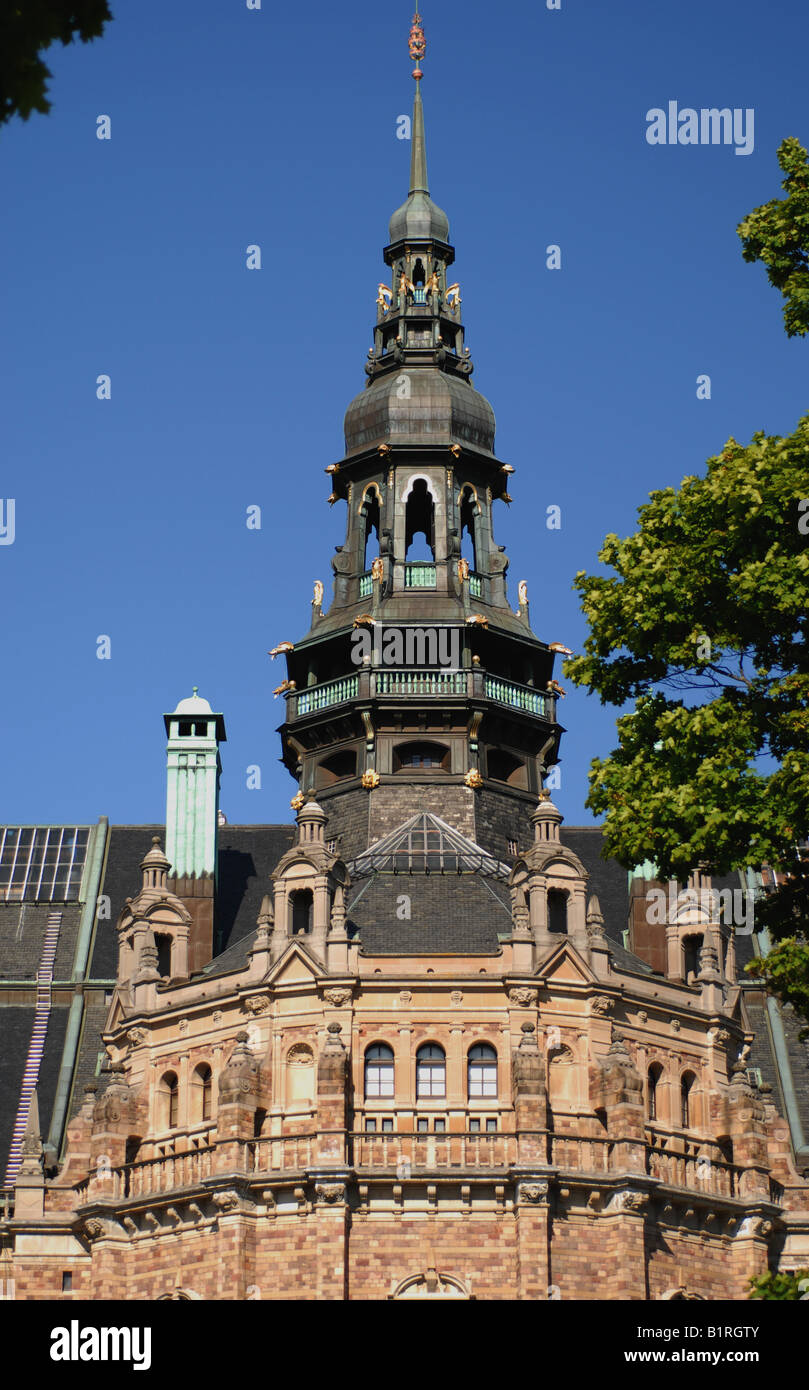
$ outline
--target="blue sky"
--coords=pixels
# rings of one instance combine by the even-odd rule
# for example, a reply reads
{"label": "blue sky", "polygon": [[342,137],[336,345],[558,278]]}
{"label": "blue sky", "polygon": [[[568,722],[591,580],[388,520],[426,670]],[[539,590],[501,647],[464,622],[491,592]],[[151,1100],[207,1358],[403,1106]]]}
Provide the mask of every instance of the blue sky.
{"label": "blue sky", "polygon": [[[227,718],[222,804],[231,823],[288,820],[295,786],[278,761],[281,705],[271,694],[284,672],[265,655],[274,642],[304,635],[314,579],[330,580],[329,557],[343,538],[343,506],[330,510],[324,466],[342,456],[342,414],[362,385],[389,215],[406,195],[409,145],[396,138],[397,116],[410,110],[409,3],[325,2],[247,10],[244,0],[111,0],[115,19],[99,42],[50,51],[52,114],[1,129],[2,425],[0,495],[16,501],[16,541],[0,548],[5,663],[0,692],[3,756],[0,822],[162,821],[165,809],[163,714],[196,685]],[[577,569],[593,569],[604,533],[628,534],[649,491],[699,471],[729,436],[789,432],[808,407],[807,343],[784,337],[780,301],[761,268],[744,264],[734,227],[749,209],[781,193],[775,148],[789,134],[809,145],[809,105],[805,77],[809,13],[794,0],[564,1],[559,12],[536,0],[425,2],[425,100],[431,193],[449,215],[476,385],[496,408],[498,455],[514,466],[513,506],[496,509],[496,538],[510,553],[510,594],[526,578],[536,634],[579,650],[586,632],[571,581]],[[565,682],[562,788],[555,796],[569,823],[585,823],[588,763],[613,748],[615,713]],[[681,106],[754,108],[755,150],[745,157],[729,146],[651,147],[645,138],[648,109]],[[245,247],[261,244],[262,271],[245,270]],[[562,270],[545,269],[545,247],[561,245]],[[562,507],[562,530],[545,529],[547,505]],[[262,530],[246,529],[246,507],[262,506]],[[98,374],[111,375],[111,400],[96,400]],[[711,375],[712,400],[697,400],[696,378]],[[246,789],[247,766],[261,766],[262,790]],[[96,139],[98,115],[111,117],[111,140]],[[98,636],[111,638],[111,660],[96,659]]]}

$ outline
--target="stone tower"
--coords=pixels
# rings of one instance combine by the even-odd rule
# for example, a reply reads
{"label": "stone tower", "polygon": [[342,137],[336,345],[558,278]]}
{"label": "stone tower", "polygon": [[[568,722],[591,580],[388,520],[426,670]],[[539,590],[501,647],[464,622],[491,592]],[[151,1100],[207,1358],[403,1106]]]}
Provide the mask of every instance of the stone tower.
{"label": "stone tower", "polygon": [[226,739],[224,716],[213,712],[208,701],[199,695],[195,686],[192,696],[181,700],[174,711],[163,716],[168,737],[167,757],[166,855],[172,872],[167,885],[189,912],[192,922],[188,951],[188,969],[198,968],[209,959],[213,944],[214,905],[218,862],[218,827],[221,766],[219,747]]}
{"label": "stone tower", "polygon": [[383,255],[390,277],[378,287],[372,345],[365,364],[367,384],[345,412],[345,456],[326,469],[332,484],[331,502],[346,502],[346,539],[336,547],[332,603],[324,611],[322,583],[315,584],[311,627],[301,642],[280,645],[287,657],[286,718],[282,728],[283,758],[305,798],[315,795],[329,817],[329,834],[349,859],[420,810],[439,814],[492,853],[512,856],[533,841],[530,819],[546,768],[556,761],[562,730],[557,722],[552,647],[537,638],[530,626],[526,586],[520,583],[517,610],[510,606],[506,580],[508,558],[494,537],[494,504],[507,501],[511,466],[496,457],[493,407],[472,385],[473,363],[464,342],[460,289],[448,273],[455,260],[447,215],[430,199],[421,90],[423,35],[414,27],[410,53],[416,60],[409,195],[392,216]]}

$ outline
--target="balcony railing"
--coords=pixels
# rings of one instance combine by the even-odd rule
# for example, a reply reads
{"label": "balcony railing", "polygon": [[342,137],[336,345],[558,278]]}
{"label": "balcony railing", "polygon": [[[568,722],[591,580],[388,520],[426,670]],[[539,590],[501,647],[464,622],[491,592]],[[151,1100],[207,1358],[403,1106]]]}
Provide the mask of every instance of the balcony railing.
{"label": "balcony railing", "polygon": [[378,669],[371,674],[371,693],[378,696],[395,696],[406,695],[444,697],[451,695],[467,695],[469,672],[463,671],[414,669],[410,670],[392,669],[388,670]]}
{"label": "balcony railing", "polygon": [[482,595],[482,576],[474,572],[470,572],[469,577],[469,593],[472,598],[480,598]]}
{"label": "balcony railing", "polygon": [[[114,1169],[105,1196],[115,1201],[150,1199],[170,1191],[195,1187],[233,1169],[248,1176],[275,1173],[304,1173],[328,1162],[346,1163],[360,1173],[394,1174],[401,1178],[434,1173],[505,1173],[520,1160],[520,1138],[512,1133],[338,1132],[261,1137],[254,1140],[221,1140],[193,1150],[141,1160]],[[729,1199],[742,1196],[741,1169],[727,1162],[665,1149],[658,1144],[640,1142],[644,1174],[670,1188]],[[624,1146],[629,1140],[540,1134],[534,1135],[532,1161],[548,1165],[561,1175],[576,1172],[597,1178],[615,1171],[625,1172]],[[74,1188],[78,1206],[90,1200],[90,1182],[88,1178]],[[783,1187],[771,1179],[769,1199],[778,1206],[783,1201]],[[7,1215],[12,1199],[10,1192],[4,1194]]]}
{"label": "balcony railing", "polygon": [[396,1172],[403,1176],[416,1172],[506,1169],[517,1160],[517,1140],[514,1134],[469,1132],[436,1134],[412,1133],[363,1133],[351,1135],[354,1167],[358,1169],[373,1169]]}
{"label": "balcony railing", "polygon": [[309,687],[296,695],[296,712],[299,716],[356,698],[358,692],[359,678],[357,673],[333,681]]}
{"label": "balcony railing", "polygon": [[436,588],[436,564],[424,563],[412,563],[404,565],[404,572],[405,588]]}
{"label": "balcony railing", "polygon": [[372,572],[369,571],[361,575],[359,581],[359,598],[365,598],[371,596],[373,589],[373,579]]}
{"label": "balcony railing", "polygon": [[726,1197],[738,1196],[737,1171],[732,1164],[692,1154],[679,1153],[652,1145],[646,1145],[646,1165],[648,1174],[666,1185]]}
{"label": "balcony railing", "polygon": [[438,698],[453,696],[485,696],[502,704],[545,718],[553,718],[554,697],[537,690],[492,676],[476,668],[465,670],[442,668],[374,668],[348,675],[295,692],[289,696],[290,718],[299,717],[362,697],[367,698],[408,696]]}
{"label": "balcony railing", "polygon": [[548,697],[534,688],[501,679],[487,674],[485,678],[485,693],[487,697],[505,705],[542,717],[546,717],[549,709]]}

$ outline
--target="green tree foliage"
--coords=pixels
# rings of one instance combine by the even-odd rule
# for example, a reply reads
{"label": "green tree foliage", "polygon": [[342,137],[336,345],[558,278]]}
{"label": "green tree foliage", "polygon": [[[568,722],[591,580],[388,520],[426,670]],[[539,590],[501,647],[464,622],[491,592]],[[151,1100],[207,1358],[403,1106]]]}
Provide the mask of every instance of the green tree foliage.
{"label": "green tree foliage", "polygon": [[744,259],[750,262],[761,261],[766,267],[770,283],[781,292],[785,300],[784,317],[786,331],[789,336],[805,336],[809,330],[809,162],[806,151],[795,138],[788,138],[780,146],[777,153],[780,166],[785,175],[782,185],[788,196],[784,199],[774,199],[751,212],[738,226],[737,231],[742,241]]}
{"label": "green tree foliage", "polygon": [[106,23],[113,18],[105,0],[16,0],[0,0],[0,125],[17,114],[27,121],[33,110],[45,114],[52,108],[47,95],[47,84],[52,75],[39,54],[57,40],[66,46],[78,36],[84,43],[100,36]]}
{"label": "green tree foliage", "polygon": [[[639,512],[639,530],[625,540],[608,534],[599,556],[613,574],[575,577],[590,630],[583,654],[566,662],[565,673],[612,705],[635,701],[634,712],[618,718],[618,748],[591,766],[588,806],[604,817],[605,850],[629,867],[648,859],[657,863],[661,876],[682,879],[700,863],[719,874],[765,862],[784,872],[796,868],[795,846],[809,828],[809,552],[809,422],[807,415],[788,438],[757,433],[746,447],[731,439],[720,454],[708,461],[705,477],[687,476],[679,487],[655,491]],[[809,919],[809,878],[801,874],[785,897],[775,892],[768,907],[772,936],[788,936]],[[799,964],[794,951],[777,965],[784,998],[808,1005],[809,949],[803,944],[804,992],[794,976]]]}
{"label": "green tree foliage", "polygon": [[751,1278],[749,1298],[753,1300],[782,1301],[799,1301],[809,1296],[809,1269],[802,1269],[794,1272],[775,1273],[769,1272],[763,1276]]}

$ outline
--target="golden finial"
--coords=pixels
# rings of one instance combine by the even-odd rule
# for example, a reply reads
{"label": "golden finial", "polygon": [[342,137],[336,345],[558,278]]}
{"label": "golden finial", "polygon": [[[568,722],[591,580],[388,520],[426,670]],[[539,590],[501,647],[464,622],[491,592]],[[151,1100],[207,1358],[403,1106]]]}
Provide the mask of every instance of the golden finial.
{"label": "golden finial", "polygon": [[410,57],[417,63],[412,75],[417,82],[421,80],[423,74],[419,64],[426,54],[426,42],[420,14],[417,10],[414,15],[409,37],[409,49]]}

